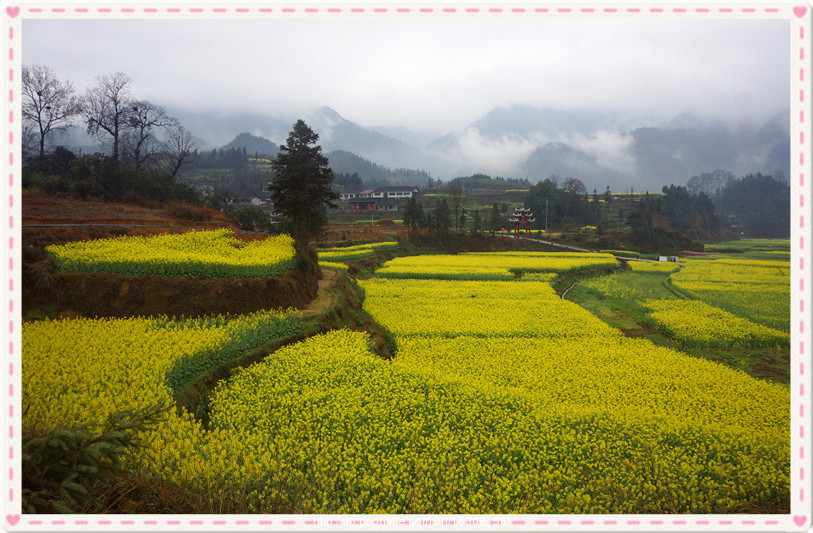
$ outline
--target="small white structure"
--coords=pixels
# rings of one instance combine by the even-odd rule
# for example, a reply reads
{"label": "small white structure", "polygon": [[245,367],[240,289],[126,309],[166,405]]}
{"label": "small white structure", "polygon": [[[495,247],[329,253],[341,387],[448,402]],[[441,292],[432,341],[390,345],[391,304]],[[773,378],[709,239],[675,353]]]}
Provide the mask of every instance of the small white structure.
{"label": "small white structure", "polygon": [[384,198],[384,193],[377,189],[373,190],[372,188],[367,190],[363,190],[358,193],[357,198]]}
{"label": "small white structure", "polygon": [[384,194],[384,198],[394,198],[398,199],[403,198],[410,198],[417,197],[419,193],[419,189],[417,187],[405,186],[387,186],[377,188],[374,192]]}

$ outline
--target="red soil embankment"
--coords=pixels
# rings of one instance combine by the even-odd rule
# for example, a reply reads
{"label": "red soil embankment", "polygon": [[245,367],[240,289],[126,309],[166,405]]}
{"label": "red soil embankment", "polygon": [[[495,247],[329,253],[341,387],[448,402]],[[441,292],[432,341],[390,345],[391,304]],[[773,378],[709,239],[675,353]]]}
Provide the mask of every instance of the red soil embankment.
{"label": "red soil embankment", "polygon": [[51,244],[60,244],[73,241],[107,238],[125,235],[131,236],[136,235],[145,236],[189,231],[190,228],[211,229],[221,228],[238,229],[234,221],[218,211],[207,207],[176,204],[161,208],[150,208],[127,204],[64,198],[24,195],[22,202],[22,227],[23,245],[43,248]]}
{"label": "red soil embankment", "polygon": [[[22,203],[23,269],[22,298],[23,316],[40,308],[47,316],[74,317],[114,317],[159,315],[192,317],[223,314],[243,314],[271,308],[304,307],[317,295],[319,271],[306,274],[297,271],[272,278],[252,279],[170,278],[155,276],[138,277],[54,271],[43,258],[42,251],[48,245],[80,240],[107,238],[124,235],[150,235],[185,232],[193,228],[208,229],[225,228],[237,230],[236,223],[222,213],[206,207],[178,204],[160,208],[150,208],[126,204],[37,196],[25,196]],[[235,232],[237,238],[252,240],[267,237]],[[83,225],[78,227],[52,226],[63,224]],[[25,227],[44,224],[49,227]]]}
{"label": "red soil embankment", "polygon": [[260,279],[167,278],[158,276],[135,277],[74,272],[61,272],[56,274],[53,286],[49,291],[24,290],[23,302],[24,314],[26,310],[56,304],[59,317],[72,318],[81,316],[95,317],[157,316],[190,317],[244,314],[266,309],[294,307],[303,308],[316,296],[318,287],[315,279],[310,280],[296,273]]}
{"label": "red soil embankment", "polygon": [[390,235],[407,236],[410,229],[402,224],[390,224],[359,225],[339,224],[332,224],[326,227],[323,235],[321,239],[324,241],[338,241],[343,239],[352,241],[363,240],[390,240]]}
{"label": "red soil embankment", "polygon": [[128,224],[224,227],[237,228],[234,222],[223,213],[207,207],[184,204],[174,204],[159,208],[151,208],[135,205],[93,200],[84,200],[46,196],[36,196],[24,195],[22,202],[22,225],[43,224]]}

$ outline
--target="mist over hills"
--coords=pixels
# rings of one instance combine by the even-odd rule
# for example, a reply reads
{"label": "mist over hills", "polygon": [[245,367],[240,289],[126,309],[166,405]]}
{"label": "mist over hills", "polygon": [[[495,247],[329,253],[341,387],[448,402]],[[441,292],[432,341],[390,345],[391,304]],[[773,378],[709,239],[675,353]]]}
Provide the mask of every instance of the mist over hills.
{"label": "mist over hills", "polygon": [[[475,120],[463,129],[434,139],[405,128],[365,128],[354,123],[328,107],[318,108],[303,119],[318,133],[325,152],[342,151],[351,153],[376,164],[394,168],[422,169],[444,180],[480,172],[497,176],[523,178],[535,182],[553,176],[580,178],[589,188],[621,190],[656,191],[669,183],[685,183],[690,176],[723,168],[737,175],[758,172],[773,174],[780,171],[789,176],[789,111],[782,112],[762,124],[747,123],[735,124],[703,120],[689,113],[684,113],[665,123],[651,123],[610,113],[586,110],[571,111],[520,105],[496,108]],[[276,133],[282,143],[285,134]]]}
{"label": "mist over hills", "polygon": [[[689,113],[683,113],[666,122],[592,110],[562,110],[518,104],[494,109],[459,130],[435,138],[401,127],[363,127],[326,106],[286,116],[258,113],[223,113],[170,110],[200,141],[200,149],[245,146],[249,153],[273,151],[285,142],[294,122],[301,117],[320,137],[319,142],[325,154],[333,152],[339,172],[381,175],[381,169],[410,169],[416,172],[403,171],[415,178],[429,175],[447,181],[459,176],[481,173],[504,177],[525,178],[533,183],[554,175],[581,179],[589,189],[656,191],[671,183],[684,184],[692,175],[724,169],[740,176],[751,173],[790,175],[790,118],[788,109],[761,123],[743,121],[737,124],[703,120]],[[87,138],[77,126],[60,137],[61,144],[78,145],[87,153]],[[238,134],[250,134],[243,143],[235,143]]]}
{"label": "mist over hills", "polygon": [[[393,169],[376,163],[345,150],[335,150],[322,153],[328,158],[331,169],[338,174],[357,174],[365,183],[397,185],[424,184],[431,178],[430,174],[421,170],[398,168]],[[240,150],[245,149],[246,154],[250,157],[256,154],[262,156],[273,158],[279,153],[279,146],[265,138],[246,132],[239,134],[229,143],[220,148],[225,151],[233,149]]]}
{"label": "mist over hills", "polygon": [[377,164],[345,150],[336,150],[325,154],[334,173],[351,174],[357,174],[364,182],[382,185],[413,185],[422,186],[431,178],[430,174],[422,170],[398,168],[394,169]]}
{"label": "mist over hills", "polygon": [[305,120],[320,136],[320,143],[326,153],[339,150],[349,151],[372,161],[388,166],[410,168],[417,166],[409,163],[419,162],[422,155],[420,149],[394,138],[370,129],[364,128],[346,119],[333,110],[327,107],[320,107]]}
{"label": "mist over hills", "polygon": [[274,143],[264,138],[247,132],[244,132],[239,134],[230,142],[221,148],[225,150],[234,148],[241,150],[245,148],[246,152],[249,156],[256,154],[265,155],[275,158],[279,151],[279,147]]}
{"label": "mist over hills", "polygon": [[[494,172],[510,177],[526,178],[535,182],[553,175],[578,177],[590,188],[621,190],[658,190],[668,183],[685,183],[690,176],[720,168],[738,175],[757,172],[772,174],[779,170],[789,176],[789,110],[778,114],[763,124],[707,122],[685,113],[666,123],[653,125],[626,119],[615,114],[586,111],[565,111],[518,105],[495,109],[460,132],[440,138],[430,147],[454,156],[461,162],[474,162],[460,169],[461,174],[477,171]],[[489,163],[493,169],[481,168]]]}
{"label": "mist over hills", "polygon": [[513,136],[524,138],[545,137],[550,139],[561,138],[578,134],[587,136],[596,131],[617,129],[619,121],[617,115],[585,110],[568,111],[546,108],[539,108],[522,104],[518,104],[508,107],[497,107],[471,124],[484,135],[490,137]]}

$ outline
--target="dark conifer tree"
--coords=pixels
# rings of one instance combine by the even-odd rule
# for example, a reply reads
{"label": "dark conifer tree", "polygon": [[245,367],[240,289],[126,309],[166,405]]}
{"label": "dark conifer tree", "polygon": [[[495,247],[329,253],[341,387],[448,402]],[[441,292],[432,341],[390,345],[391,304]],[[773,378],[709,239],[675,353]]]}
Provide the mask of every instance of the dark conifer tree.
{"label": "dark conifer tree", "polygon": [[276,212],[290,221],[293,237],[298,244],[306,243],[308,238],[319,231],[324,223],[324,216],[319,210],[324,205],[335,208],[339,195],[331,189],[333,174],[328,165],[328,160],[321,152],[321,147],[317,145],[318,135],[309,128],[303,120],[298,120],[289,135],[285,145],[280,147],[279,155],[271,162],[275,175],[269,187]]}
{"label": "dark conifer tree", "polygon": [[443,198],[435,208],[434,213],[435,229],[438,234],[444,233],[448,233],[451,226],[451,212],[446,198]]}
{"label": "dark conifer tree", "polygon": [[495,203],[492,208],[491,212],[490,221],[489,225],[492,232],[493,233],[501,229],[501,216],[499,207],[497,203]]}
{"label": "dark conifer tree", "polygon": [[425,229],[427,226],[427,217],[422,205],[421,202],[417,201],[416,204],[415,212],[414,216],[419,230]]}
{"label": "dark conifer tree", "polygon": [[481,211],[478,209],[473,212],[472,218],[473,220],[472,234],[476,236],[479,235],[482,230]]}
{"label": "dark conifer tree", "polygon": [[415,208],[415,199],[413,198],[408,199],[404,208],[403,219],[403,224],[411,229],[412,229],[415,224],[414,218]]}

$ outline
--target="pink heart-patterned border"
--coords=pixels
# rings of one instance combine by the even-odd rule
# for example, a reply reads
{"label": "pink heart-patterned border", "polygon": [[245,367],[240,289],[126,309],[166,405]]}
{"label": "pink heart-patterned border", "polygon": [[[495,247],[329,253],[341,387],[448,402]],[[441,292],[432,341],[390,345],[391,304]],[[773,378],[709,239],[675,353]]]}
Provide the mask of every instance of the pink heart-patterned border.
{"label": "pink heart-patterned border", "polygon": [[[567,11],[586,13],[601,12],[618,12],[623,11],[629,13],[649,12],[653,13],[666,12],[667,8],[653,7],[649,9],[632,8],[628,9],[606,8],[594,7],[596,8],[568,9]],[[792,8],[792,15],[800,19],[804,18],[810,14],[807,6],[796,6]],[[7,16],[14,19],[21,15],[22,11],[20,6],[6,6],[6,12]],[[21,514],[6,514],[6,522],[11,526],[15,526],[19,524],[21,520]],[[791,520],[797,527],[802,527],[807,523],[808,517],[805,515],[794,515]],[[99,8],[98,12],[102,14],[106,13],[110,13],[115,9],[120,9],[124,12],[133,12],[136,10],[131,8],[121,8],[117,7]],[[698,8],[692,7],[691,10],[699,13],[712,11],[704,7]],[[669,10],[678,13],[684,13],[689,11],[689,8],[673,8]],[[180,13],[182,8],[166,8],[166,13]],[[722,13],[731,12],[734,10],[727,8],[714,8]],[[222,8],[216,9],[208,8],[206,10],[216,13],[226,11]],[[271,11],[266,7],[265,9],[253,9],[252,12],[258,13]],[[348,7],[343,10],[339,9],[333,9],[336,11],[353,12],[354,10]],[[309,10],[300,8],[298,9],[288,9],[289,12],[297,11],[306,12]],[[204,10],[200,8],[193,8],[188,12],[203,12]],[[144,8],[145,13],[158,11],[153,8]],[[754,12],[757,10],[750,8],[743,8],[743,12]],[[577,525],[579,521],[571,521],[572,525]],[[766,9],[765,12],[775,12],[779,10],[770,10]],[[550,9],[550,13],[555,13],[557,9]],[[331,11],[328,9],[317,10],[325,12]],[[499,12],[511,10],[501,8]],[[229,10],[240,12],[239,8]],[[275,9],[278,11],[285,11],[285,9]],[[800,180],[803,181],[804,177],[800,175]],[[187,6],[184,6],[184,11],[187,11]],[[40,7],[39,12],[45,12]],[[83,9],[83,12],[88,12],[88,9]],[[463,9],[457,9],[457,11],[463,12]],[[395,8],[390,10],[395,13]],[[28,10],[34,14],[35,11]],[[440,12],[441,8],[435,11]],[[482,11],[489,11],[486,8]],[[534,11],[531,8],[527,11]],[[316,11],[312,7],[311,11]],[[65,12],[65,8],[60,11]],[[373,8],[368,11],[373,12]],[[418,8],[413,11],[417,12]]]}

